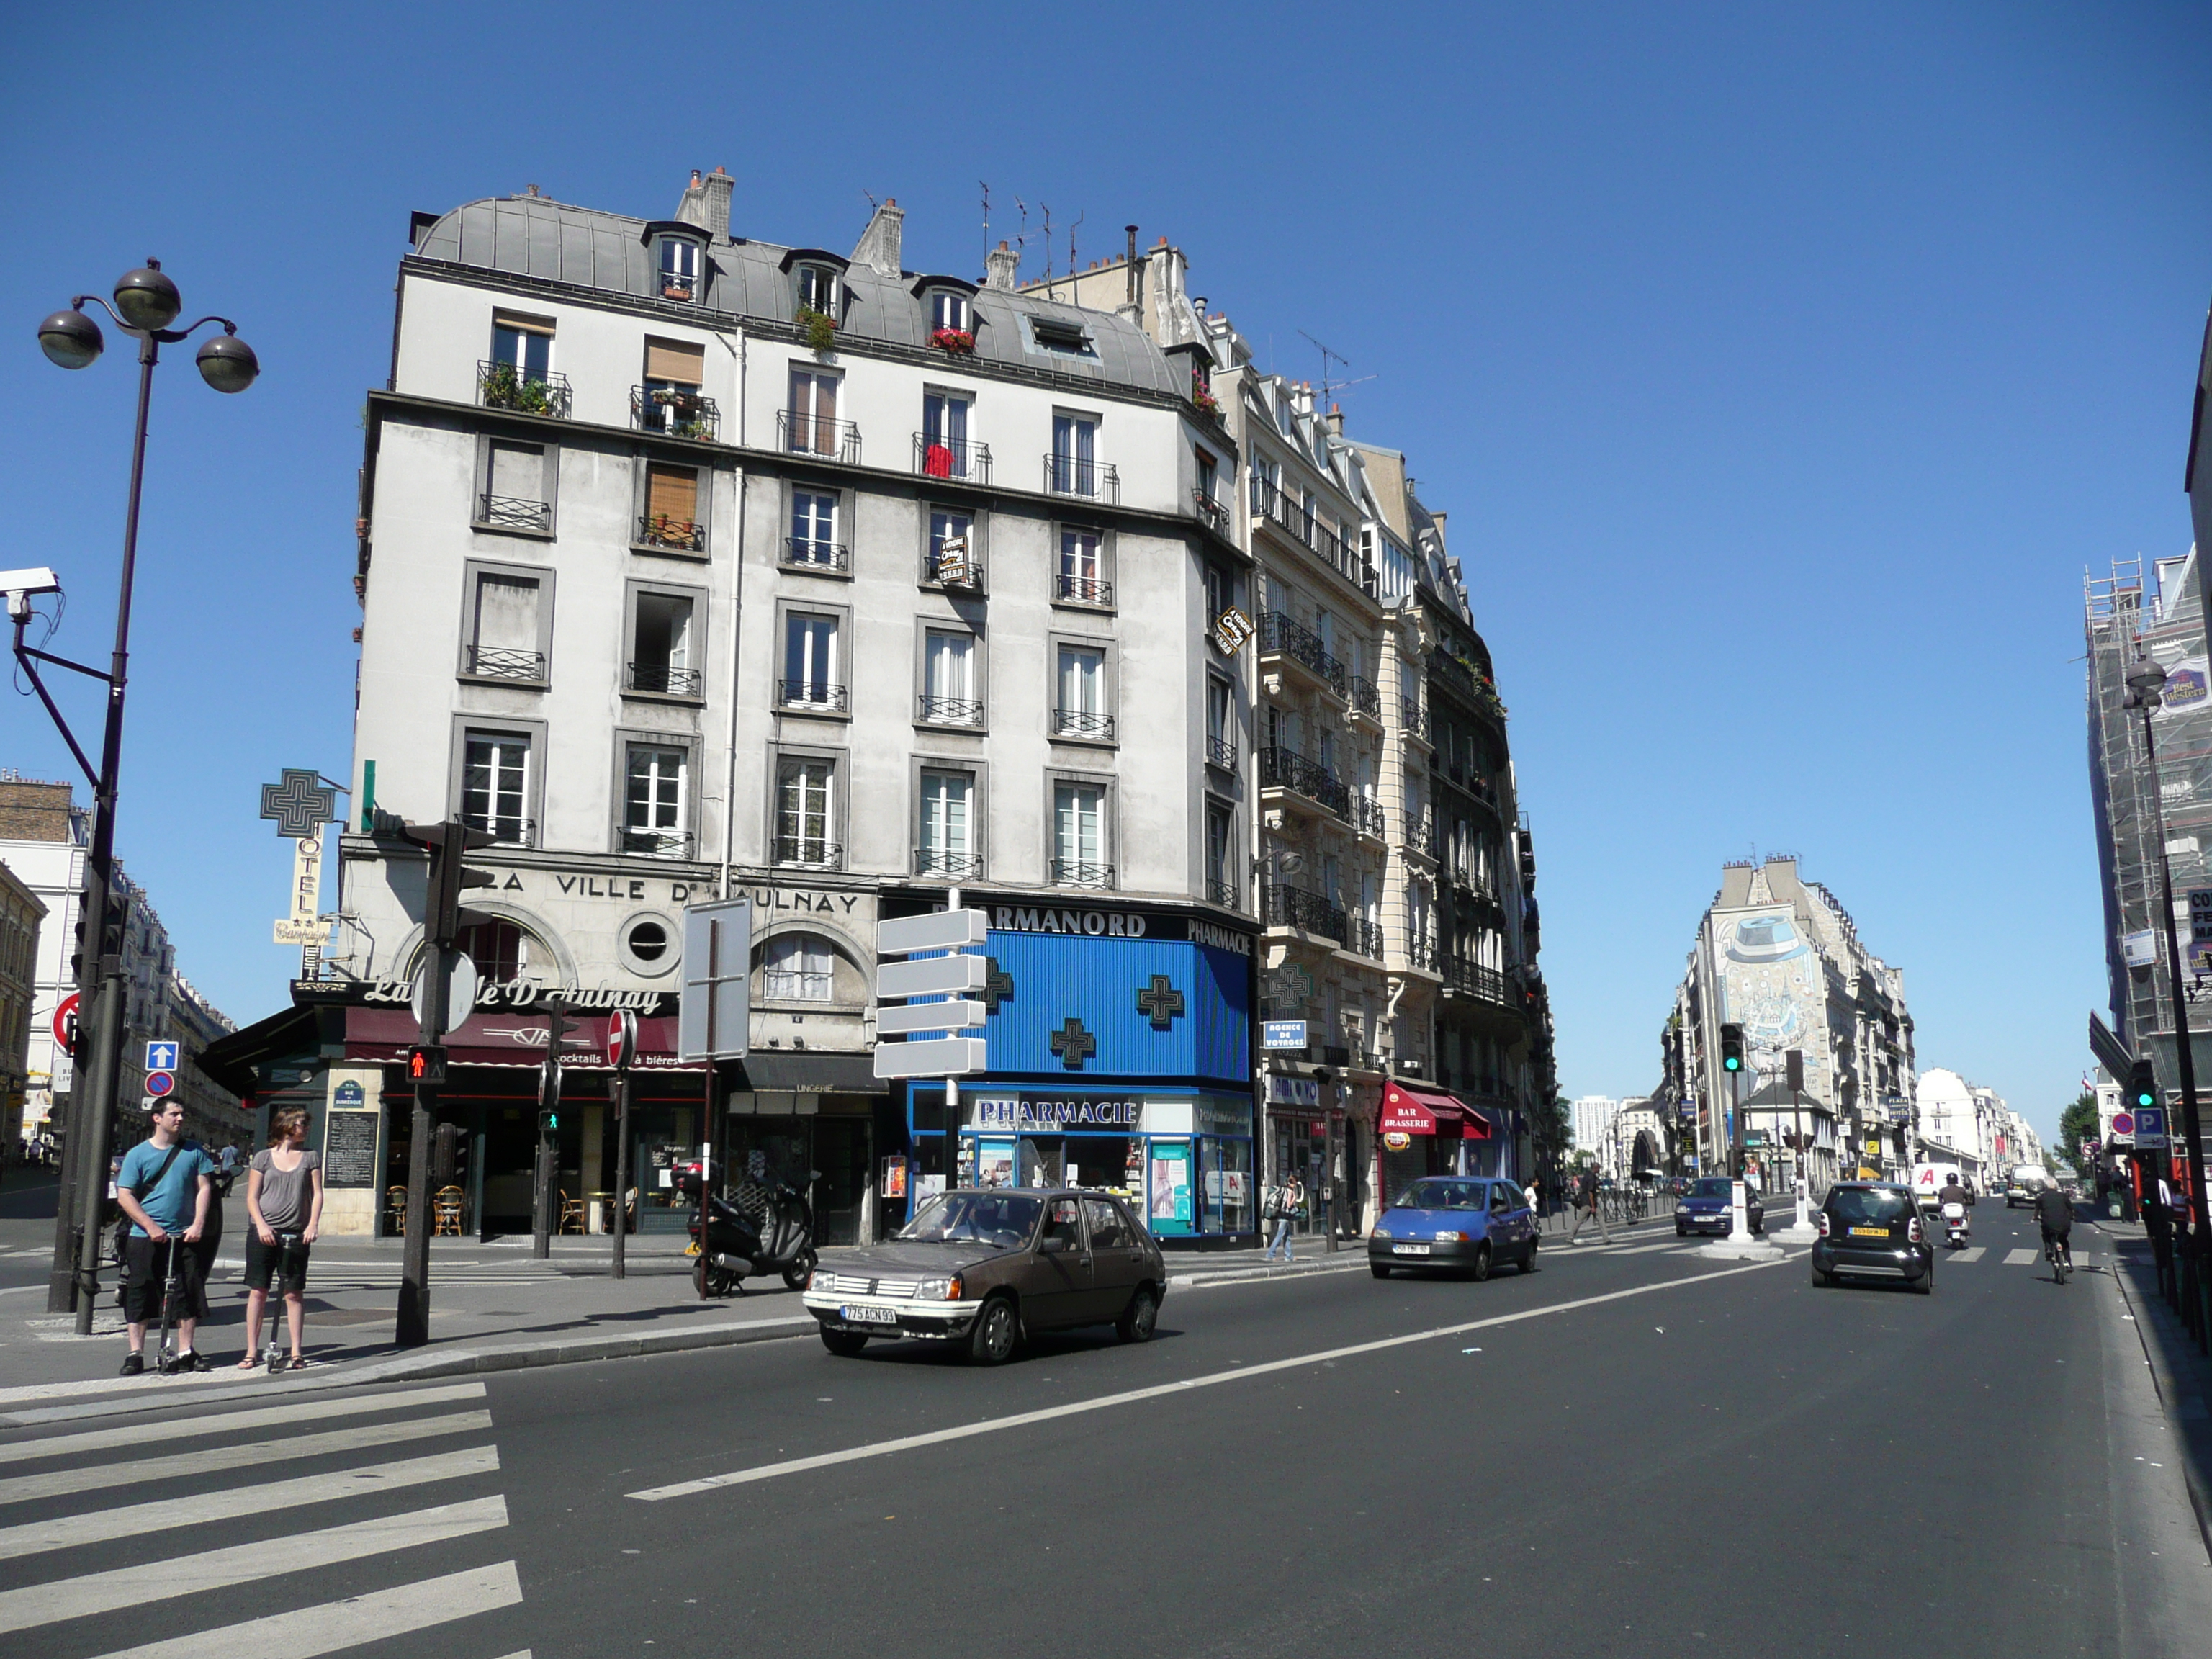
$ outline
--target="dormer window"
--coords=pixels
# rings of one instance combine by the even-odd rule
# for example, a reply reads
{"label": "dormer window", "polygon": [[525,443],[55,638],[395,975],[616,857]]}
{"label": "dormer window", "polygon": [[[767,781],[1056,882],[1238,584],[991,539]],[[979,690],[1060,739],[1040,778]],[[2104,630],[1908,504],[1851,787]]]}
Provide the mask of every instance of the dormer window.
{"label": "dormer window", "polygon": [[648,221],[640,236],[648,253],[652,295],[665,301],[684,304],[699,303],[704,300],[707,232],[698,225],[684,220]]}
{"label": "dormer window", "polygon": [[1032,340],[1038,349],[1057,355],[1093,359],[1097,356],[1090,339],[1080,324],[1043,318],[1030,318],[1030,325]]}
{"label": "dormer window", "polygon": [[801,308],[812,311],[836,320],[838,315],[838,273],[831,267],[801,264],[796,270],[798,304]]}
{"label": "dormer window", "polygon": [[665,300],[690,303],[696,299],[700,248],[693,242],[667,237],[659,245],[660,296]]}
{"label": "dormer window", "polygon": [[939,289],[930,295],[930,313],[932,331],[949,331],[973,334],[968,296],[954,291]]}

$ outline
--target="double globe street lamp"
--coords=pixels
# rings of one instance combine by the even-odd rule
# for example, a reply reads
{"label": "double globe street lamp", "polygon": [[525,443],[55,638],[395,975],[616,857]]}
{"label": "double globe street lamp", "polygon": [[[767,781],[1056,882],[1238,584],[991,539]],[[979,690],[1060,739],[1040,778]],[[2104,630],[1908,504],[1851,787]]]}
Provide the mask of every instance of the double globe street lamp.
{"label": "double globe street lamp", "polygon": [[[75,1311],[77,1333],[89,1334],[97,1293],[101,1214],[125,1036],[120,933],[111,915],[115,817],[137,544],[152,379],[162,344],[181,343],[208,324],[222,327],[198,348],[195,361],[204,380],[220,393],[242,392],[259,374],[258,360],[229,319],[210,314],[180,329],[171,326],[184,309],[178,285],[151,258],[116,282],[111,302],[83,295],[40,323],[39,343],[50,361],[66,370],[88,368],[104,350],[103,331],[84,307],[98,304],[139,346],[140,374],[113,651],[106,672],[26,646],[27,605],[16,609],[15,653],[94,789],[93,815],[82,900],[82,950],[78,969],[79,1033],[73,1049],[72,1106],[64,1143],[64,1171],[49,1289],[49,1312]],[[42,661],[105,683],[107,696],[100,762],[95,772],[38,674]]]}

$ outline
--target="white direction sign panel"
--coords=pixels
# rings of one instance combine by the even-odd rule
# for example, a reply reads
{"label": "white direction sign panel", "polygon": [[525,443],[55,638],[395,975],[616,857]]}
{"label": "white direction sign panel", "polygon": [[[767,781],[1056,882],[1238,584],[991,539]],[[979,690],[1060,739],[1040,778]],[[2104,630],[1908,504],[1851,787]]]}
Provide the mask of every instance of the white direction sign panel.
{"label": "white direction sign panel", "polygon": [[988,958],[979,956],[952,956],[881,964],[878,973],[878,995],[884,1000],[939,994],[963,994],[984,990],[988,969]]}
{"label": "white direction sign panel", "polygon": [[685,908],[678,1046],[680,1059],[743,1058],[748,1054],[750,1030],[750,986],[752,904],[749,897],[689,906]]}
{"label": "white direction sign panel", "polygon": [[874,1051],[873,1075],[880,1079],[961,1076],[987,1068],[986,1042],[982,1038],[955,1036],[932,1040],[879,1044]]}
{"label": "white direction sign panel", "polygon": [[983,1026],[988,1014],[982,1003],[968,1000],[951,1000],[880,1007],[878,1012],[877,1028],[879,1034],[896,1035],[927,1030],[957,1030]]}
{"label": "white direction sign panel", "polygon": [[878,925],[878,948],[879,955],[904,956],[920,951],[952,950],[986,944],[988,921],[983,912],[964,908],[884,921]]}

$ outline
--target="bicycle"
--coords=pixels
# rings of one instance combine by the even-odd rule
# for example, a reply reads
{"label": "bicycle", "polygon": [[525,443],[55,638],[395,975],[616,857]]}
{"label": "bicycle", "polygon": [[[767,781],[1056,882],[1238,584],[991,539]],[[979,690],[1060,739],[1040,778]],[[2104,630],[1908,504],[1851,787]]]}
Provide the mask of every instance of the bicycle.
{"label": "bicycle", "polygon": [[2063,1286],[2072,1268],[2070,1255],[2070,1240],[2064,1235],[2054,1235],[2045,1238],[2044,1255],[2052,1267],[2056,1283]]}

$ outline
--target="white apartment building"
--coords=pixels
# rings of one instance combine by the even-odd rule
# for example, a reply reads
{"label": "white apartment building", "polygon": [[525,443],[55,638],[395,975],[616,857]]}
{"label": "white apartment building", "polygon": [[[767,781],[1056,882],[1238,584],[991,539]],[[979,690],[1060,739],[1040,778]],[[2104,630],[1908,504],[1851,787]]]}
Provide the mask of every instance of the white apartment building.
{"label": "white apartment building", "polygon": [[1984,1182],[1994,1184],[2019,1164],[2043,1164],[2041,1136],[1991,1088],[1972,1082],[1953,1069],[1936,1066],[1918,1074],[1919,1132],[1923,1138],[1971,1157]]}

